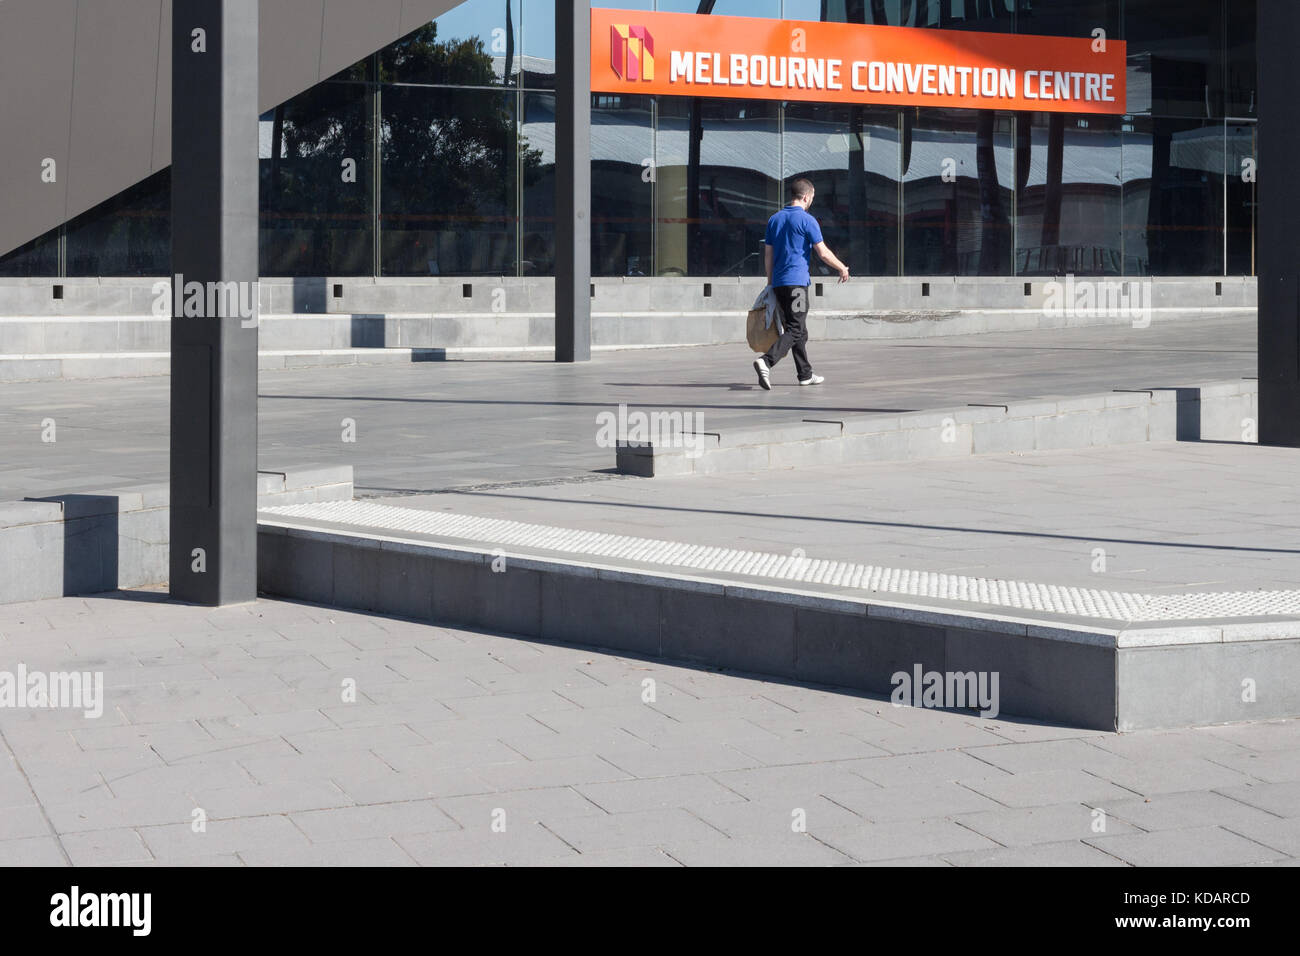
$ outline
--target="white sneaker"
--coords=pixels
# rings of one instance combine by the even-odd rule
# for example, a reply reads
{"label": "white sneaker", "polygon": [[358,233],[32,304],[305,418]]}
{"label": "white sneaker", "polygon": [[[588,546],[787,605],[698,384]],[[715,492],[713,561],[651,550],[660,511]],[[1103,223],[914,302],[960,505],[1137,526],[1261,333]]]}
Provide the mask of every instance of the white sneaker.
{"label": "white sneaker", "polygon": [[810,386],[823,384],[825,380],[823,376],[815,374],[812,374],[808,379],[799,381],[799,386]]}
{"label": "white sneaker", "polygon": [[764,390],[771,390],[770,377],[770,371],[765,361],[761,357],[754,360],[753,366],[757,374],[760,387]]}

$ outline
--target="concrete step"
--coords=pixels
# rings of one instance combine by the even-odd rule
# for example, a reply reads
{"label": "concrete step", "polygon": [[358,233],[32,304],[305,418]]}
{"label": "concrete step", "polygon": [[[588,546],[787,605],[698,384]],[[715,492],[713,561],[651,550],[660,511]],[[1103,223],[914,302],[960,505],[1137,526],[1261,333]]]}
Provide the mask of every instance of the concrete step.
{"label": "concrete step", "polygon": [[907,414],[824,417],[760,426],[740,426],[701,431],[693,430],[681,413],[621,411],[614,465],[620,473],[644,477],[750,472],[811,466],[947,458],[986,454],[1009,454],[1089,448],[1152,441],[1201,440],[1253,442],[1258,400],[1258,380],[1249,379],[1180,387],[1133,388],[1086,395],[1001,404],[968,405]]}
{"label": "concrete step", "polygon": [[[263,508],[259,513],[259,588],[265,593],[324,604],[757,673],[889,694],[899,688],[899,674],[987,678],[995,690],[997,712],[1107,730],[1128,730],[1293,716],[1300,712],[1300,591],[1144,595],[819,561],[815,555],[766,554],[373,503],[339,502]],[[1240,668],[1229,661],[1249,661],[1254,673],[1267,673],[1276,695],[1246,704],[1240,692]],[[1187,674],[1198,674],[1194,693],[1188,690]]]}
{"label": "concrete step", "polygon": [[[298,356],[290,366],[275,358],[268,367],[355,364],[349,353],[390,351],[394,354],[372,362],[397,361],[402,350],[420,360],[493,354],[544,352],[553,348],[554,324],[552,314],[496,312],[412,313],[263,314],[258,321],[259,348],[265,356]],[[0,381],[115,377],[164,374],[157,361],[169,350],[171,318],[148,315],[16,316],[0,317]],[[1040,308],[852,309],[815,307],[807,322],[813,341],[909,339],[990,332],[1130,325],[1140,327],[1170,319],[1211,319],[1254,312],[1249,304],[1206,307],[1153,307],[1138,316],[1120,312],[1057,313]],[[602,349],[744,343],[745,315],[743,309],[704,311],[593,312],[592,347]]]}

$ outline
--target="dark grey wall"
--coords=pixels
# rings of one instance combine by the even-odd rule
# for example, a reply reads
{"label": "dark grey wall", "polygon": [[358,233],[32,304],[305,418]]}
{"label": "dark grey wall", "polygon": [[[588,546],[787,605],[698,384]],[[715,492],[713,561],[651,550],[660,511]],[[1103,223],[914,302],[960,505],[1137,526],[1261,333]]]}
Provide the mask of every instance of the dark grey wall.
{"label": "dark grey wall", "polygon": [[[3,0],[0,4],[0,222],[0,256],[170,165],[170,154],[171,0]],[[457,5],[459,0],[262,0],[260,14],[260,110],[267,111]],[[56,182],[42,182],[42,162],[54,159]]]}

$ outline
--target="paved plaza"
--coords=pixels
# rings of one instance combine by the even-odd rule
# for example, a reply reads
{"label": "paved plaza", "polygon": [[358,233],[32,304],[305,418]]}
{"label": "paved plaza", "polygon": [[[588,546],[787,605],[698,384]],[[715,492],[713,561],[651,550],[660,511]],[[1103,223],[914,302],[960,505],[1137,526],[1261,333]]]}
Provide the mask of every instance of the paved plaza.
{"label": "paved plaza", "polygon": [[[1255,375],[1254,316],[1176,318],[1160,314],[1148,328],[1103,327],[902,340],[810,343],[810,352],[827,385],[800,389],[788,362],[774,370],[772,392],[760,392],[750,365],[754,356],[744,345],[600,352],[586,365],[560,365],[547,361],[432,362],[409,365],[261,372],[259,387],[260,462],[266,469],[308,464],[352,464],[361,497],[569,477],[613,469],[615,451],[597,445],[597,416],[620,405],[694,413],[702,426],[797,422],[808,415],[894,413],[984,402],[1089,394],[1119,388],[1191,385]],[[0,409],[0,500],[117,488],[166,480],[168,473],[168,378],[5,384]],[[54,442],[42,441],[49,419],[55,424]]]}
{"label": "paved plaza", "polygon": [[[905,708],[859,693],[274,599],[215,610],[169,603],[161,592],[141,591],[0,607],[0,650],[9,669],[104,674],[103,716],[66,709],[0,708],[0,864],[541,864],[1292,865],[1300,855],[1300,719],[1118,735],[1005,717]],[[813,346],[828,387],[754,389],[742,347],[605,353],[578,368],[522,360],[262,373],[261,460],[268,468],[310,462],[354,465],[359,495],[383,504],[643,537],[901,567],[1149,593],[1293,588],[1300,568],[1294,450],[1227,443],[1173,443],[673,479],[613,476],[613,450],[596,445],[596,414],[621,404],[703,413],[707,423],[793,421],[815,412],[866,414],[1251,377],[1255,369],[1248,319],[1157,320],[1149,329],[1112,328]],[[166,379],[6,385],[0,409],[0,498],[119,487],[166,478]],[[56,420],[58,441],[40,442],[43,418]],[[340,439],[349,418],[357,441]]]}
{"label": "paved plaza", "polygon": [[0,709],[0,864],[655,865],[791,864],[1042,865],[1069,866],[1295,864],[1300,856],[1300,720],[1121,735],[899,707],[871,697],[387,618],[274,600],[216,610],[170,604],[160,594],[137,592],[0,607],[0,643],[30,671],[86,670],[104,673],[104,713],[96,720],[74,710]]}

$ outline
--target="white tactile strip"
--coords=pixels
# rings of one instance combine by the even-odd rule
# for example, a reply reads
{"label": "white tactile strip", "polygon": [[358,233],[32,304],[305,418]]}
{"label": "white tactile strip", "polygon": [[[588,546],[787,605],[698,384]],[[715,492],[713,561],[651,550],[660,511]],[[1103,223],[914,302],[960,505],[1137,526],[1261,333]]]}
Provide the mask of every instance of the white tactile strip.
{"label": "white tactile strip", "polygon": [[810,558],[802,555],[751,551],[565,528],[441,511],[428,511],[356,500],[267,507],[261,513],[395,531],[403,531],[500,545],[512,545],[582,556],[660,565],[680,571],[719,572],[796,583],[833,586],[908,597],[960,601],[998,607],[1136,623],[1287,615],[1300,617],[1300,590],[1202,593],[1155,595],[1004,580]]}

